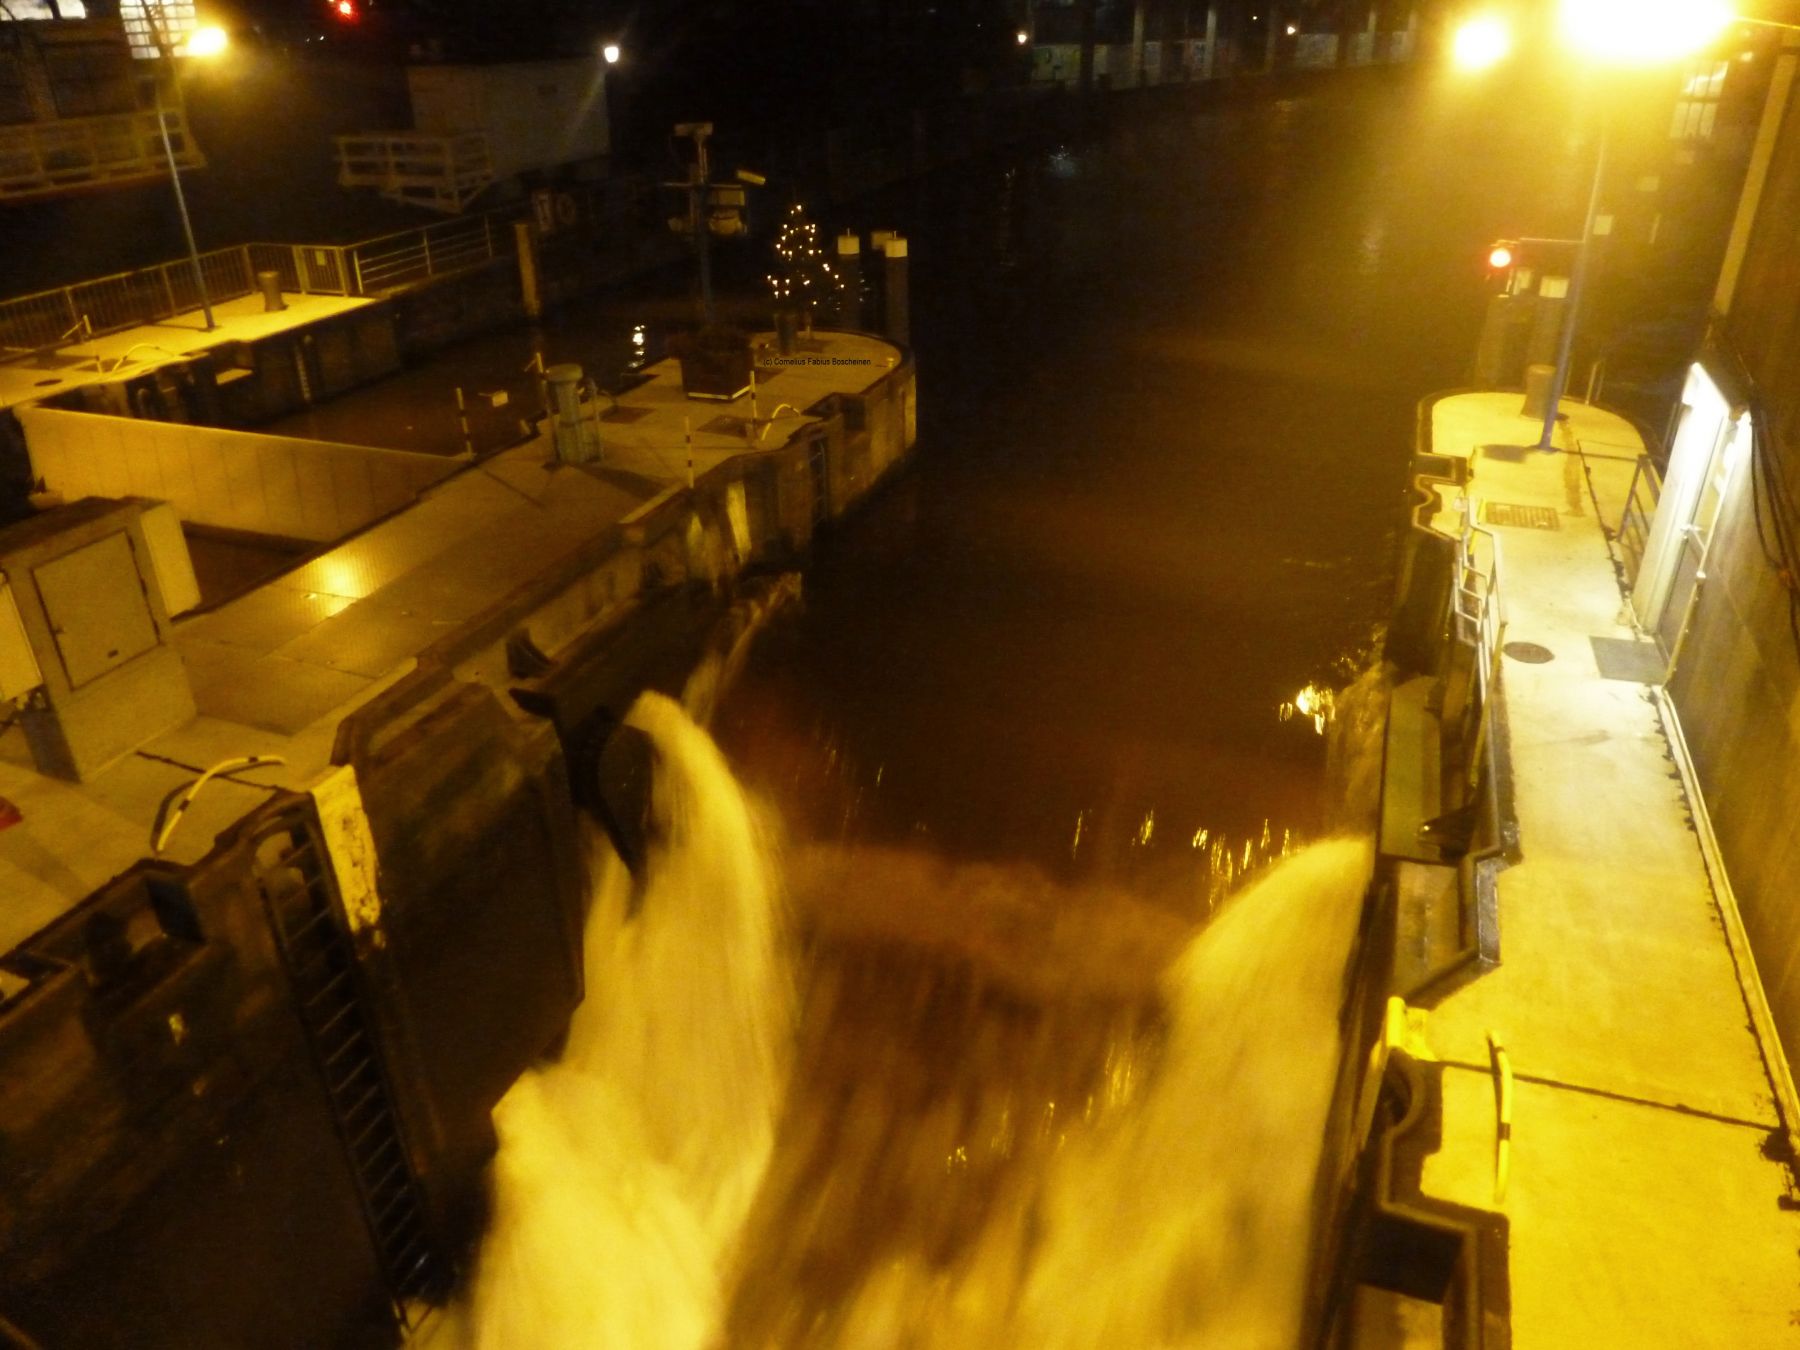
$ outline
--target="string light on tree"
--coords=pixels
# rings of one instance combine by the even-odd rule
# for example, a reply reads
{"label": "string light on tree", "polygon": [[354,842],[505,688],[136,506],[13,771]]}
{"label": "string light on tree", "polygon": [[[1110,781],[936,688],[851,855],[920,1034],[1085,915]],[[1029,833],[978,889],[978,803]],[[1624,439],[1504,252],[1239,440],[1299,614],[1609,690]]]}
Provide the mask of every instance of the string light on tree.
{"label": "string light on tree", "polygon": [[781,271],[769,277],[773,297],[778,305],[796,309],[810,321],[815,308],[838,305],[844,288],[844,280],[840,272],[825,256],[820,246],[817,225],[807,219],[803,205],[796,203],[791,206],[777,233],[773,247]]}

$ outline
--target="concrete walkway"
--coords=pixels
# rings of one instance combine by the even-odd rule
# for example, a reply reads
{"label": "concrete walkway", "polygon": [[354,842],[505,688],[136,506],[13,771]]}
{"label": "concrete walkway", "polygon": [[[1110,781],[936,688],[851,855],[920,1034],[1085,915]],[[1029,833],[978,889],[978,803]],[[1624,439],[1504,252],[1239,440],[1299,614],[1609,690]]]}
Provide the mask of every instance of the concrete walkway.
{"label": "concrete walkway", "polygon": [[228,343],[252,341],[376,303],[366,298],[287,293],[285,310],[267,312],[261,294],[231,298],[212,306],[217,327],[207,330],[200,310],[181,312],[162,320],[87,339],[30,358],[0,363],[0,410],[57,395],[85,385],[132,377]]}
{"label": "concrete walkway", "polygon": [[[1521,1350],[1581,1347],[1770,1347],[1800,1344],[1800,1214],[1788,1208],[1794,1178],[1764,1150],[1781,1136],[1771,1066],[1766,1061],[1664,728],[1647,685],[1601,673],[1600,649],[1636,638],[1595,503],[1620,498],[1642,443],[1623,418],[1573,403],[1557,451],[1530,451],[1540,425],[1521,416],[1517,392],[1445,396],[1432,407],[1429,449],[1470,460],[1474,519],[1499,535],[1506,643],[1536,643],[1552,655],[1539,663],[1502,658],[1523,861],[1499,876],[1502,966],[1443,1001],[1429,1016],[1426,1045],[1444,1064],[1444,1144],[1423,1173],[1427,1193],[1510,1217],[1513,1344]],[[1495,1198],[1496,1109],[1487,1038],[1491,1031],[1508,1049],[1516,1079],[1511,1177],[1504,1199]],[[1455,529],[1455,489],[1444,489],[1440,528]],[[1606,656],[1647,656],[1645,648],[1614,647]]]}

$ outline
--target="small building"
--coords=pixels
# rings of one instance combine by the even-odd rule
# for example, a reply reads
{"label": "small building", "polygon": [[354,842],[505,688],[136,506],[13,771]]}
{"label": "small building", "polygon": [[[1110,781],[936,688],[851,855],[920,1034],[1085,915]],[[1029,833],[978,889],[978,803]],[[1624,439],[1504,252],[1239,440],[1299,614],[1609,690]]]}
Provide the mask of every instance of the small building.
{"label": "small building", "polygon": [[340,186],[375,188],[392,200],[450,213],[459,213],[493,184],[543,170],[559,169],[602,158],[610,151],[604,68],[595,60],[573,59],[488,65],[432,65],[408,67],[407,76],[414,122],[411,130],[370,132],[336,138]]}
{"label": "small building", "polygon": [[[129,186],[167,176],[169,153],[181,168],[201,168],[206,163],[190,132],[176,83],[150,50],[140,51],[126,18],[112,17],[51,17],[81,12],[81,5],[9,5],[0,12],[0,206],[104,188]],[[168,128],[169,152],[165,153],[158,121],[159,105]],[[170,6],[170,10],[185,9],[191,23],[192,6]],[[141,7],[126,7],[129,13],[141,14]]]}

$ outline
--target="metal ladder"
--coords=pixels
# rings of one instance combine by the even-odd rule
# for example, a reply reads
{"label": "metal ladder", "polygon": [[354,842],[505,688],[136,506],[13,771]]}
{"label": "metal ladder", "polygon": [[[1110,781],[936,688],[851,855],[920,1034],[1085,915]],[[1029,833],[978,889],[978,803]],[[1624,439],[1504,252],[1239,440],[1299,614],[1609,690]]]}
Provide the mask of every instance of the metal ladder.
{"label": "metal ladder", "polygon": [[289,976],[295,1008],[305,1028],[393,1304],[403,1325],[409,1322],[408,1304],[427,1296],[438,1285],[439,1263],[430,1238],[421,1197],[395,1111],[380,1048],[359,996],[356,954],[337,913],[334,884],[312,833],[302,826],[282,828],[259,841],[256,869],[272,927]]}

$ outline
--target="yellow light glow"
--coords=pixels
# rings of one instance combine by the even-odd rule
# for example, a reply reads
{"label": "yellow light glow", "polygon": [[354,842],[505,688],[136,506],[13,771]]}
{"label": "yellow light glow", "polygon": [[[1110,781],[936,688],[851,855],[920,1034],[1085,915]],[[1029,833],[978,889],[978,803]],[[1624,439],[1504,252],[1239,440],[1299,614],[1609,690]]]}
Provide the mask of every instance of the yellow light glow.
{"label": "yellow light glow", "polygon": [[1019,30],[1015,35],[1017,45],[1024,46],[1029,43],[1029,34],[1023,30]]}
{"label": "yellow light glow", "polygon": [[1497,270],[1508,268],[1512,265],[1513,259],[1512,249],[1501,245],[1493,248],[1488,256],[1489,266]]}
{"label": "yellow light glow", "polygon": [[1505,58],[1512,51],[1513,39],[1510,27],[1504,19],[1496,15],[1482,14],[1465,21],[1455,32],[1452,48],[1453,60],[1458,67],[1471,71],[1487,69]]}
{"label": "yellow light glow", "polygon": [[621,47],[613,42],[603,45],[602,54],[604,61],[608,64],[616,64],[621,58]]}
{"label": "yellow light glow", "polygon": [[209,25],[194,29],[188,39],[186,46],[187,56],[198,58],[211,58],[221,54],[229,47],[229,37],[224,29],[215,25]]}
{"label": "yellow light glow", "polygon": [[1674,61],[1708,47],[1735,17],[1728,0],[1562,0],[1561,19],[1563,34],[1568,43],[1588,57],[1611,64],[1642,66]]}

